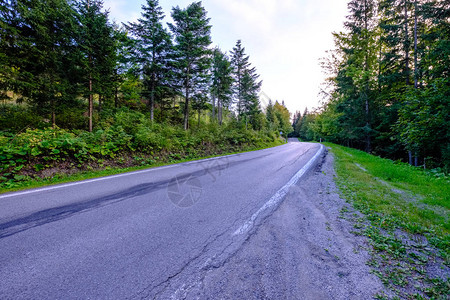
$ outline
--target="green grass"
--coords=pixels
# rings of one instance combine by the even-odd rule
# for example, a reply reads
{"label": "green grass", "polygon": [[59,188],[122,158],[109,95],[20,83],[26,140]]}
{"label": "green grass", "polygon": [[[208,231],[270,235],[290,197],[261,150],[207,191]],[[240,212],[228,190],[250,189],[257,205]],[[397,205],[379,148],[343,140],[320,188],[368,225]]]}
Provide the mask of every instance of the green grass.
{"label": "green grass", "polygon": [[[372,267],[375,275],[379,276],[383,283],[399,297],[407,299],[445,299],[450,292],[450,240],[449,236],[450,182],[447,176],[436,177],[431,173],[415,167],[374,156],[364,152],[328,143],[323,144],[330,148],[335,158],[336,182],[341,194],[354,208],[363,213],[363,217],[357,217],[346,210],[342,209],[340,214],[354,223],[355,234],[365,235],[369,240],[372,257],[368,264]],[[446,276],[436,277],[438,275],[429,273],[430,265],[442,270]]]}
{"label": "green grass", "polygon": [[50,178],[36,178],[29,180],[16,183],[15,187],[7,188],[0,188],[0,194],[10,192],[18,191],[27,189],[36,188],[52,185],[85,180],[124,173],[168,165],[203,159],[247,152],[265,149],[282,145],[281,140],[277,140],[271,143],[267,143],[265,146],[248,149],[241,151],[223,153],[219,155],[215,155],[191,158],[187,159],[175,159],[169,162],[159,162],[138,166],[123,168],[113,168],[107,167],[101,170],[81,171],[71,175],[63,174],[59,174]]}
{"label": "green grass", "polygon": [[339,177],[339,184],[343,189],[343,193],[351,197],[360,206],[378,213],[395,218],[411,233],[433,233],[443,238],[449,235],[450,227],[449,218],[450,200],[450,183],[448,178],[443,177],[437,178],[422,170],[402,163],[396,163],[390,160],[374,156],[361,151],[332,144],[324,144],[331,148],[336,157],[336,170]]}

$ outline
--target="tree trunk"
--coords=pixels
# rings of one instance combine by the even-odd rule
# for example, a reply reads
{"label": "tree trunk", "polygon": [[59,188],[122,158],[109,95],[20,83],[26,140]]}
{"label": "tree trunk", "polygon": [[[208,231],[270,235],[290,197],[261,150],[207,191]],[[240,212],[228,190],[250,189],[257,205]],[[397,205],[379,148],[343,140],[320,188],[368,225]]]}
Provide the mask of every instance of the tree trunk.
{"label": "tree trunk", "polygon": [[55,128],[56,126],[56,121],[55,106],[54,99],[52,99],[51,102],[51,111],[52,127]]}
{"label": "tree trunk", "polygon": [[185,86],[185,93],[186,95],[185,100],[184,119],[184,130],[188,130],[189,126],[189,95],[190,77],[190,65],[188,65],[187,72],[187,74]]}
{"label": "tree trunk", "polygon": [[415,0],[414,5],[414,49],[414,86],[417,90],[418,86],[418,64],[417,59],[418,61],[417,52],[417,0]]}
{"label": "tree trunk", "polygon": [[238,121],[240,121],[241,113],[241,104],[242,106],[241,99],[242,95],[241,94],[241,76],[240,74],[241,70],[242,69],[238,68],[238,73],[237,71],[238,77]]}
{"label": "tree trunk", "polygon": [[219,124],[221,127],[222,123],[222,102],[219,97],[218,102],[218,116]]}
{"label": "tree trunk", "polygon": [[154,74],[152,74],[152,79],[151,88],[150,103],[149,102],[150,109],[150,120],[153,121],[154,119],[154,97],[155,89],[154,78]]}
{"label": "tree trunk", "polygon": [[407,5],[408,1],[406,0],[404,0],[404,13],[405,33],[405,45],[404,43],[405,49],[405,69],[406,85],[410,85],[410,81],[409,61],[409,46],[408,27],[408,14]]}
{"label": "tree trunk", "polygon": [[184,130],[187,130],[189,127],[189,89],[187,85],[185,90],[186,92],[185,102],[184,113]]}
{"label": "tree trunk", "polygon": [[89,82],[89,92],[88,109],[89,127],[89,132],[92,132],[93,128],[93,103],[92,86],[92,79],[90,75]]}
{"label": "tree trunk", "polygon": [[176,97],[174,94],[173,99],[173,115],[175,118],[176,114]]}
{"label": "tree trunk", "polygon": [[215,105],[216,101],[214,93],[212,96],[212,121],[215,122]]}
{"label": "tree trunk", "polygon": [[[364,87],[365,91],[364,90],[365,106],[366,131],[366,152],[369,153],[371,152],[371,142],[370,129],[371,131],[370,120],[369,99],[368,94],[369,88],[369,84],[366,82]],[[364,0],[364,18],[365,40],[365,56],[364,69],[366,73],[369,71],[369,53],[368,30],[369,24],[367,12],[367,0]],[[370,79],[366,78],[367,81]]]}
{"label": "tree trunk", "polygon": [[118,88],[116,85],[115,90],[115,99],[114,97],[115,108],[118,108],[119,103],[118,102]]}
{"label": "tree trunk", "polygon": [[366,152],[369,153],[371,152],[371,138],[370,134],[371,128],[369,120],[370,115],[369,114],[369,102],[367,94],[366,96],[365,104],[366,118]]}
{"label": "tree trunk", "polygon": [[[93,104],[92,85],[92,72],[93,71],[89,70],[89,87],[88,108],[89,128],[89,132],[92,132],[93,128]],[[93,56],[89,55],[89,68],[91,68],[92,64],[92,57]],[[88,0],[87,4],[88,10],[90,6],[90,1]]]}

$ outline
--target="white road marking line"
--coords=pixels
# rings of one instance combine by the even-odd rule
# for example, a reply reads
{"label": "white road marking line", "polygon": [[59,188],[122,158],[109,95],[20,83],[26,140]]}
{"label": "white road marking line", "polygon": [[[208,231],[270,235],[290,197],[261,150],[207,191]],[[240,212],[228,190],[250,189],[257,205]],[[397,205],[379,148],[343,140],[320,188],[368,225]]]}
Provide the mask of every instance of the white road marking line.
{"label": "white road marking line", "polygon": [[[107,176],[93,179],[74,182],[53,186],[44,187],[42,188],[38,188],[21,192],[14,192],[3,195],[0,195],[0,199],[3,199],[17,196],[21,196],[34,193],[54,190],[78,185],[96,182],[117,178],[139,174],[170,168],[181,165],[190,165],[207,161],[219,159],[226,157],[239,156],[245,153],[236,153],[238,154],[233,154],[222,156],[215,157],[187,162],[170,165],[143,170],[139,171],[134,171],[121,174]],[[269,148],[267,149],[261,149],[264,150],[269,150],[273,148]]]}
{"label": "white road marking line", "polygon": [[280,189],[257,211],[243,224],[232,234],[235,235],[241,235],[246,233],[250,230],[254,223],[257,217],[265,210],[276,205],[285,197],[288,192],[290,187],[298,182],[298,181],[309,169],[320,156],[322,153],[324,148],[323,145],[320,145],[320,148],[314,156],[309,160],[307,164],[303,167]]}
{"label": "white road marking line", "polygon": [[[216,159],[220,159],[226,157],[238,156],[246,153],[245,151],[244,153],[240,153],[222,156],[215,157],[193,161],[181,163],[165,166],[159,167],[138,171],[129,172],[121,174],[107,176],[93,179],[74,182],[59,185],[33,189],[20,192],[16,192],[8,193],[4,195],[0,195],[0,199],[2,199],[31,194],[39,192],[43,192],[48,191],[79,185],[96,182],[122,177],[145,173],[170,168],[181,165],[190,165]],[[266,148],[268,149],[257,150],[260,151],[273,149],[271,148]]]}
{"label": "white road marking line", "polygon": [[146,170],[136,171],[120,174],[86,180],[58,185],[34,189],[21,192],[14,192],[10,194],[0,195],[0,199],[12,197],[25,195],[34,193],[48,191],[53,190],[79,185],[96,182],[117,178],[138,174],[145,173],[168,168],[175,166],[171,165],[169,166],[164,166]]}

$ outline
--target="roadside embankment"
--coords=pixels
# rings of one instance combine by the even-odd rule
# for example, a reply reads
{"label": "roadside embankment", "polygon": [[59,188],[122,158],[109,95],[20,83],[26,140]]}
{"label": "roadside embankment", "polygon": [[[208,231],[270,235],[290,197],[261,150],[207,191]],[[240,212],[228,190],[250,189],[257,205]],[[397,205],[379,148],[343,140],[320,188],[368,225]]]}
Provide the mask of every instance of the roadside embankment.
{"label": "roadside embankment", "polygon": [[0,193],[19,189],[115,174],[128,171],[220,155],[260,149],[276,146],[284,143],[275,132],[248,130],[232,124],[221,126],[217,124],[211,124],[198,128],[186,131],[179,127],[166,124],[151,123],[147,120],[133,119],[133,113],[104,124],[92,132],[77,130],[68,130],[57,128],[31,129],[15,134],[0,131]]}
{"label": "roadside embankment", "polygon": [[[377,157],[364,152],[332,144],[324,143],[335,156],[336,182],[342,196],[357,210],[364,214],[360,215],[342,211],[343,217],[354,223],[354,233],[369,238],[371,257],[368,264],[372,267],[372,272],[378,276],[387,287],[402,299],[446,299],[450,293],[450,238],[449,234],[450,228],[449,212],[450,206],[450,179],[443,174],[437,175],[408,165]],[[378,295],[378,299],[391,299],[384,293]]]}

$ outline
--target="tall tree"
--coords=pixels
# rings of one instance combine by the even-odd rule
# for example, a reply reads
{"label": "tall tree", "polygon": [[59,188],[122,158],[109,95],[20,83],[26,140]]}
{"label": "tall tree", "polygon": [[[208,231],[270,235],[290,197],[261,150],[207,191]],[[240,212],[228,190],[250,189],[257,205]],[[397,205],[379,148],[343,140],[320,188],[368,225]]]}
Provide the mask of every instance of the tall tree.
{"label": "tall tree", "polygon": [[171,14],[175,24],[168,24],[175,37],[176,44],[174,48],[176,59],[174,63],[179,78],[182,85],[185,100],[184,107],[184,128],[186,131],[189,127],[189,107],[191,95],[195,94],[198,89],[203,87],[203,84],[209,80],[209,75],[208,71],[211,63],[211,50],[208,48],[211,43],[211,27],[209,24],[210,19],[207,16],[207,12],[202,6],[201,2],[194,2],[185,9],[178,7],[174,7]]}
{"label": "tall tree", "polygon": [[238,118],[240,118],[243,110],[243,91],[242,84],[243,84],[242,80],[246,71],[250,68],[249,56],[245,54],[245,49],[242,45],[241,40],[238,40],[236,44],[231,53],[231,62],[234,70],[233,72],[235,84],[234,89],[235,99],[237,107],[237,112]]}
{"label": "tall tree", "polygon": [[[441,162],[446,168],[450,170],[450,128],[450,67],[450,24],[449,20],[450,14],[450,3],[443,1],[416,1],[414,7],[414,86],[407,89],[404,100],[400,109],[396,128],[401,140],[409,152],[415,154],[414,164],[418,165],[419,155],[424,160],[428,157],[428,164],[432,165]],[[411,157],[409,163],[413,163]]]}
{"label": "tall tree", "polygon": [[375,75],[375,63],[377,58],[377,54],[374,50],[376,45],[376,35],[374,29],[376,26],[375,18],[376,12],[375,10],[376,6],[374,0],[353,0],[348,3],[350,14],[344,24],[349,31],[350,38],[348,48],[344,50],[348,53],[348,60],[349,64],[347,69],[347,73],[351,78],[357,95],[363,107],[365,125],[363,128],[365,139],[365,150],[370,153],[372,149],[371,140],[372,130],[370,108],[371,110],[371,88],[376,79]]}
{"label": "tall tree", "polygon": [[1,18],[2,22],[1,31],[2,38],[0,43],[2,64],[1,72],[2,82],[8,82],[7,87],[31,102],[41,114],[50,114],[52,124],[55,125],[57,112],[70,105],[75,99],[78,91],[76,86],[73,82],[78,57],[73,36],[76,29],[76,13],[66,0],[27,1],[21,0],[2,2]]}
{"label": "tall tree", "polygon": [[87,84],[88,106],[88,121],[89,119],[88,129],[92,132],[93,126],[94,94],[98,94],[99,104],[99,110],[101,110],[102,100],[113,97],[113,84],[117,59],[117,45],[115,41],[116,36],[113,25],[109,23],[108,16],[108,12],[102,11],[103,3],[101,0],[82,0],[78,5],[80,24],[79,45],[82,50],[84,62],[83,66],[84,72],[84,80]]}
{"label": "tall tree", "polygon": [[162,25],[162,21],[164,18],[164,14],[158,0],[147,0],[147,4],[142,6],[142,16],[137,22],[126,25],[127,29],[132,33],[136,40],[135,58],[139,66],[141,75],[144,83],[144,96],[148,98],[149,102],[150,118],[154,120],[154,115],[155,99],[160,100],[164,94],[164,90],[168,85],[169,72],[168,68],[172,44],[170,35]]}
{"label": "tall tree", "polygon": [[223,109],[224,106],[229,106],[231,101],[233,80],[232,75],[232,68],[228,58],[219,48],[216,48],[213,53],[212,76],[211,94],[212,98],[212,117],[215,121],[215,102],[217,99],[218,118],[219,124],[222,125]]}
{"label": "tall tree", "polygon": [[245,71],[241,80],[241,95],[242,99],[241,102],[243,107],[241,113],[244,116],[246,125],[246,127],[249,121],[251,122],[253,127],[259,127],[256,123],[257,117],[260,112],[260,106],[258,94],[260,90],[262,83],[261,81],[258,81],[259,75],[256,75],[255,68]]}

